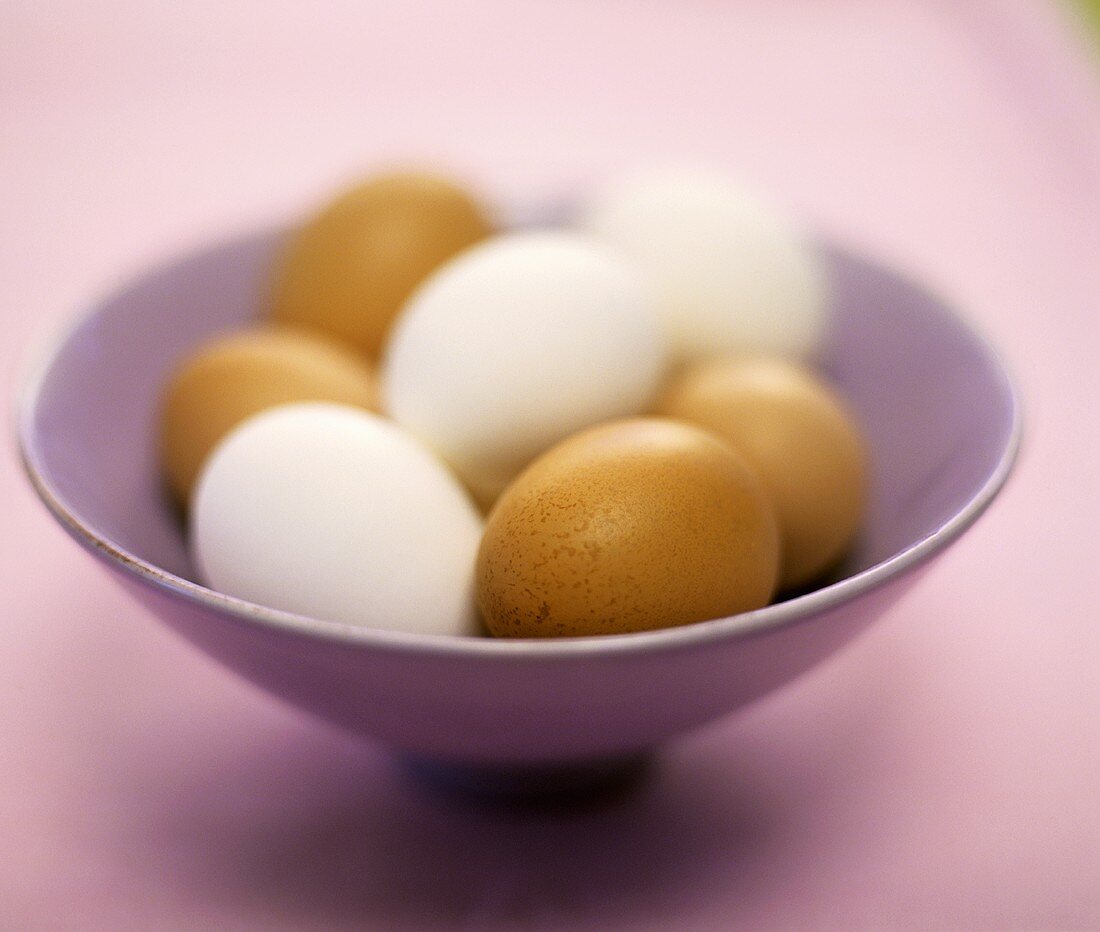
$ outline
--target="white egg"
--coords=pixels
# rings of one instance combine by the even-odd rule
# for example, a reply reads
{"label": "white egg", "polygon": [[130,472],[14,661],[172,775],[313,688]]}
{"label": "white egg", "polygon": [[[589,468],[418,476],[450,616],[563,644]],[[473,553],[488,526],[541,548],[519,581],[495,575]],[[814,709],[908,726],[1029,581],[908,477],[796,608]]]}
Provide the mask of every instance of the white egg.
{"label": "white egg", "polygon": [[413,295],[397,321],[382,363],[382,392],[387,412],[446,459],[482,503],[487,505],[532,458],[557,441],[584,427],[609,418],[643,412],[654,398],[665,368],[666,350],[659,317],[640,270],[608,247],[575,234],[543,232],[505,234],[468,250],[435,272]]}
{"label": "white egg", "polygon": [[478,626],[473,597],[474,564],[482,529],[482,519],[464,489],[432,453],[394,424],[359,409],[331,403],[299,403],[270,409],[243,422],[216,447],[201,473],[192,508],[193,550],[201,575],[215,590],[260,604],[321,619],[368,627],[443,634],[475,634]]}
{"label": "white egg", "polygon": [[594,196],[580,211],[579,228],[633,256],[651,278],[659,297],[659,305],[677,360],[688,361],[714,355],[747,352],[775,353],[798,358],[810,356],[820,343],[826,323],[826,290],[821,262],[795,225],[765,199],[721,175],[700,171],[662,171],[622,178]]}

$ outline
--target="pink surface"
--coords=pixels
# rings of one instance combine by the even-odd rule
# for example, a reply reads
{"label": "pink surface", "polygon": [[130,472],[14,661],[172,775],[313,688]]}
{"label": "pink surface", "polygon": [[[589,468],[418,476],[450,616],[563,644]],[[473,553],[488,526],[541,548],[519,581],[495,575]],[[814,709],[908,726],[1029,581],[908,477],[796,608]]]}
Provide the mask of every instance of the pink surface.
{"label": "pink surface", "polygon": [[296,209],[358,169],[401,154],[437,155],[505,196],[538,196],[643,154],[716,160],[772,186],[829,232],[923,277],[965,309],[1003,350],[1024,391],[1029,430],[1019,471],[997,506],[887,619],[839,658],[774,698],[670,748],[658,773],[632,798],[593,812],[516,813],[443,800],[402,779],[383,753],[323,729],[235,680],[142,615],[31,499],[11,455],[0,458],[0,658],[0,928],[618,927],[1100,927],[1100,625],[1096,399],[1100,269],[1100,86],[1069,25],[1039,2],[783,4],[629,3],[325,4],[300,15],[264,4],[60,5],[7,1],[0,9],[0,372],[9,391],[30,340],[147,261]]}

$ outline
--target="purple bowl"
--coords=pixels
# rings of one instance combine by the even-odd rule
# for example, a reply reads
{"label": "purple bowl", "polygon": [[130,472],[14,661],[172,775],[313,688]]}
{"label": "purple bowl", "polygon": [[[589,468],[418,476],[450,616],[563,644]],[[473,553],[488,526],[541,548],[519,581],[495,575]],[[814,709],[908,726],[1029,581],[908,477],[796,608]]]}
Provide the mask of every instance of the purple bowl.
{"label": "purple bowl", "polygon": [[49,510],[141,603],[195,645],[271,693],[347,729],[423,759],[481,774],[527,774],[630,758],[773,691],[835,652],[896,601],[993,500],[1011,470],[1020,432],[1019,408],[1007,375],[988,345],[934,297],[884,269],[835,249],[826,249],[835,284],[835,322],[822,358],[828,373],[850,402],[869,439],[873,478],[866,524],[838,582],[758,611],[679,628],[610,637],[531,642],[416,635],[354,627],[297,616],[222,595],[197,584],[178,518],[163,494],[153,445],[160,388],[177,360],[216,331],[232,328],[255,316],[279,234],[265,233],[224,244],[156,270],[94,308],[61,340],[26,392],[19,425],[26,472]]}

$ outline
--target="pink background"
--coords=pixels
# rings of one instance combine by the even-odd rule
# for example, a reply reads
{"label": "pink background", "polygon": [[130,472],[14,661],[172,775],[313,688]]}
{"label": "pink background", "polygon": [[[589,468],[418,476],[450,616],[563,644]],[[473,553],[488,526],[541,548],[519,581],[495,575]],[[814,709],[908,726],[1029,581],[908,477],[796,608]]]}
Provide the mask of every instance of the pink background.
{"label": "pink background", "polygon": [[328,731],[240,683],[142,615],[33,502],[10,454],[0,460],[0,928],[493,928],[522,924],[565,928],[866,927],[1100,927],[1100,552],[1097,412],[1100,280],[1100,83],[1082,39],[1059,8],[1035,1],[662,3],[655,0],[373,4],[157,3],[65,4],[4,0],[0,13],[0,373],[9,395],[32,340],[152,259],[300,209],[352,174],[396,155],[437,157],[504,197],[539,197],[637,157],[706,159],[733,167],[776,190],[827,231],[923,277],[977,322],[1003,350],[1023,389],[1028,423],[1025,453],[1005,496],[905,602],[842,656],[775,697],[671,747],[655,777],[631,799],[595,811],[518,813],[443,800],[404,780],[381,751]]}

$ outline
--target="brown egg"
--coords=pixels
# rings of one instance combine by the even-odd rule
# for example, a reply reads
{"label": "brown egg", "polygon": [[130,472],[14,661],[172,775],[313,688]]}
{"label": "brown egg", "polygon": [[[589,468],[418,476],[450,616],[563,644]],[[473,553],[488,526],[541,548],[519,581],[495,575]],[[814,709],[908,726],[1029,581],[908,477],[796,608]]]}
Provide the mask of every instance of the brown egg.
{"label": "brown egg", "polygon": [[206,456],[224,435],[246,418],[272,406],[299,401],[330,401],[377,409],[377,386],[372,368],[350,349],[311,333],[289,329],[259,328],[216,338],[181,363],[167,387],[162,410],[160,441],[162,462],[169,487],[179,502],[186,505]]}
{"label": "brown egg", "polygon": [[276,269],[272,313],[276,320],[315,328],[353,345],[373,358],[379,354],[390,326],[408,296],[427,275],[447,259],[491,233],[489,222],[469,194],[448,181],[428,174],[404,173],[375,177],[351,189],[331,203],[292,236]]}
{"label": "brown egg", "polygon": [[500,637],[586,636],[641,631],[721,617],[765,606],[773,594],[778,574],[778,538],[774,515],[761,485],[739,455],[707,431],[656,417],[613,421],[576,434],[540,456],[506,489],[489,516],[477,560],[476,581],[478,601],[489,632]]}
{"label": "brown egg", "polygon": [[864,447],[859,428],[839,397],[809,370],[791,362],[775,358],[745,357],[710,361],[688,369],[673,380],[658,403],[657,413],[705,426],[737,448],[754,467],[773,499],[782,537],[781,588],[791,588],[810,583],[839,560],[851,542],[859,526],[864,505],[866,465]]}

